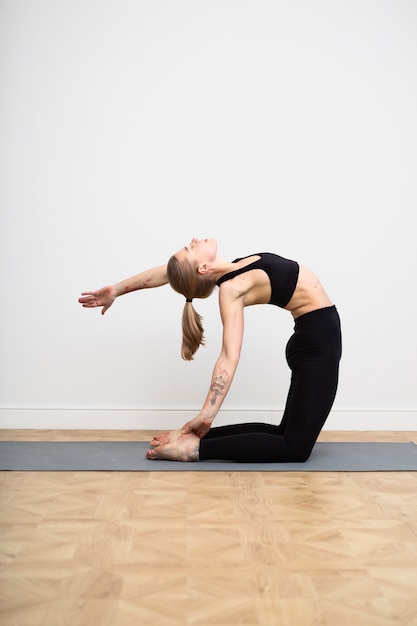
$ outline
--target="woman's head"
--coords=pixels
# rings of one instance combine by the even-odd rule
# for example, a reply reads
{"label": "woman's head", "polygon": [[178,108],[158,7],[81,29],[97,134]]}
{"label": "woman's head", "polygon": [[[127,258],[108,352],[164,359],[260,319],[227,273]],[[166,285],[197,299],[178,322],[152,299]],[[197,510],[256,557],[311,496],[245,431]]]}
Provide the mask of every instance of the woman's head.
{"label": "woman's head", "polygon": [[169,282],[173,289],[188,299],[199,298],[207,298],[212,292],[216,283],[216,277],[212,271],[213,264],[217,257],[217,242],[213,239],[201,239],[193,238],[190,243],[182,248],[170,258],[167,268]]}
{"label": "woman's head", "polygon": [[167,265],[168,280],[172,288],[186,298],[184,305],[182,323],[183,329],[182,358],[186,360],[192,360],[195,353],[200,345],[204,345],[204,330],[202,324],[202,318],[195,310],[191,302],[192,298],[206,298],[211,295],[216,285],[216,279],[210,271],[210,263],[216,258],[217,246],[215,240],[203,240],[193,239],[188,246],[184,247],[170,258]]}
{"label": "woman's head", "polygon": [[193,263],[193,261],[186,258],[180,261],[175,254],[169,260],[167,266],[168,279],[171,286],[174,290],[183,295],[186,299],[201,298],[206,298],[211,294],[216,284],[216,279],[208,274],[199,272],[198,266]]}

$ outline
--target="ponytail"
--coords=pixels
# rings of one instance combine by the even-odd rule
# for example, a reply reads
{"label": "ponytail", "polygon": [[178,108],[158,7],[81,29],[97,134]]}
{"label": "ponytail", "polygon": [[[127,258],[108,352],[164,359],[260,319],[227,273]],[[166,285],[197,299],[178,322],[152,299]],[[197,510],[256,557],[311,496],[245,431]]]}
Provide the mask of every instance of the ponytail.
{"label": "ponytail", "polygon": [[184,360],[193,360],[193,356],[201,345],[205,346],[204,329],[202,324],[203,318],[195,309],[189,298],[184,305],[182,320],[182,329],[183,333],[181,355]]}
{"label": "ponytail", "polygon": [[204,330],[202,323],[203,319],[197,312],[192,303],[192,298],[207,298],[213,291],[216,284],[215,279],[205,276],[201,276],[196,269],[189,263],[184,260],[181,264],[174,255],[169,260],[167,266],[168,279],[172,288],[186,298],[182,318],[182,327],[183,337],[182,342],[181,355],[184,360],[193,360],[193,357],[200,345],[205,345]]}

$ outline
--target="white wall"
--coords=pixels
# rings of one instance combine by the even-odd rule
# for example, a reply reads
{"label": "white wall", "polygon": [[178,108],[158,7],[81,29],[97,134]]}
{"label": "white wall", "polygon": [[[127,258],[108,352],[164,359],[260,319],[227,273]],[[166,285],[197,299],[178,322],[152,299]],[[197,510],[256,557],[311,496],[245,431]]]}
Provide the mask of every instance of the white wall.
{"label": "white wall", "polygon": [[[343,322],[344,344],[340,389],[327,427],[386,429],[417,428],[416,238],[415,234],[417,145],[417,4],[411,0],[67,0],[2,0],[0,7],[1,304],[0,427],[162,428],[179,426],[199,408],[207,392],[212,367],[221,343],[216,296],[196,305],[205,318],[207,345],[190,364],[179,356],[182,298],[166,287],[121,297],[103,318],[97,310],[83,310],[77,302],[79,292],[118,280],[164,261],[193,236],[215,236],[226,259],[266,249],[298,260],[316,271],[338,307]],[[217,423],[252,418],[279,420],[290,378],[283,351],[293,326],[290,315],[273,307],[247,309],[245,343],[238,374]]]}

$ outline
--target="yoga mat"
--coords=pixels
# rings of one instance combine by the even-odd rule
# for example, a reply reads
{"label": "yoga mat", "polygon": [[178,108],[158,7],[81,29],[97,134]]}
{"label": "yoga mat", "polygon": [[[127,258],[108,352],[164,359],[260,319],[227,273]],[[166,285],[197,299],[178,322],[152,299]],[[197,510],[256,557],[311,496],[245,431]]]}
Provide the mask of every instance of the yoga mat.
{"label": "yoga mat", "polygon": [[351,472],[417,470],[417,444],[411,443],[317,442],[309,459],[303,463],[243,463],[220,461],[182,462],[159,460],[146,460],[145,453],[150,444],[142,442],[31,442],[1,441],[0,446],[0,470],[31,471],[262,471],[340,471]]}

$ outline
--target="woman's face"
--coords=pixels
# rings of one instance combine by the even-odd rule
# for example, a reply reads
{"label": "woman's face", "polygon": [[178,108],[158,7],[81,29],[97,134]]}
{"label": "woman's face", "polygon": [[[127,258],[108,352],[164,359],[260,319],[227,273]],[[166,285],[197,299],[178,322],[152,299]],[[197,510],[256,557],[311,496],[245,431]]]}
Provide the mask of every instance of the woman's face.
{"label": "woman's face", "polygon": [[176,253],[175,255],[180,263],[184,260],[186,260],[193,265],[198,266],[205,263],[214,261],[217,254],[217,241],[214,239],[201,239],[193,238],[190,243]]}

